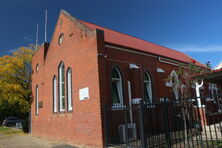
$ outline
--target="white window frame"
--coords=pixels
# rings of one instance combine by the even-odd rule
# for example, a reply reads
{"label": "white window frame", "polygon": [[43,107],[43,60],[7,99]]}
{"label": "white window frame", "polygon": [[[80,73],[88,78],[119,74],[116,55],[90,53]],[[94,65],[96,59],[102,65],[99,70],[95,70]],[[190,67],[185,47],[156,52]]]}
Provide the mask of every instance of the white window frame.
{"label": "white window frame", "polygon": [[72,102],[73,104],[72,99],[72,70],[70,67],[67,72],[67,105],[68,111],[72,111],[73,109],[73,107]]}
{"label": "white window frame", "polygon": [[123,95],[122,82],[122,78],[120,73],[118,69],[116,68],[115,67],[112,71],[116,70],[119,76],[119,78],[111,78],[113,83],[114,82],[115,82],[117,86],[118,96],[119,94],[119,99],[120,103],[116,103],[112,105],[116,107],[116,106],[119,107],[117,106],[122,106],[123,104]]}
{"label": "white window frame", "polygon": [[[174,94],[176,100],[179,100],[179,90],[178,89],[179,85],[179,81],[177,73],[174,71],[172,71],[170,75],[171,77],[171,82]],[[174,81],[177,83],[173,83],[172,78],[174,78]]]}
{"label": "white window frame", "polygon": [[[59,66],[59,111],[61,112],[65,111],[65,104],[61,104],[63,103],[63,98],[65,101],[65,89],[64,90],[64,96],[62,96],[62,84],[65,88],[65,83],[65,79],[63,79],[64,81],[62,82],[62,76],[62,72],[64,72],[64,63],[61,63]],[[65,73],[63,76],[65,77]]]}
{"label": "white window frame", "polygon": [[39,108],[38,104],[39,100],[39,88],[37,84],[36,89],[36,96],[35,94],[36,98],[36,103],[35,101],[36,105],[36,115],[40,114],[39,113],[38,108]]}
{"label": "white window frame", "polygon": [[153,103],[153,98],[152,89],[152,85],[151,78],[148,72],[145,72],[145,76],[147,76],[149,80],[145,80],[144,78],[144,83],[146,86],[147,92],[149,97],[150,103]]}
{"label": "white window frame", "polygon": [[55,75],[53,78],[53,112],[56,113],[57,111],[57,79]]}

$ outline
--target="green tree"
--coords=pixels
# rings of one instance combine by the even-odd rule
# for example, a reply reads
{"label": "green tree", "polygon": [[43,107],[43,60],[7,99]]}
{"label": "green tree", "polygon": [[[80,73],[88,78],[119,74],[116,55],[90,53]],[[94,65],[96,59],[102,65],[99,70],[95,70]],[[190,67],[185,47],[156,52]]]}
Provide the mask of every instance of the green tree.
{"label": "green tree", "polygon": [[192,96],[193,98],[193,94],[191,93],[192,87],[196,82],[197,81],[196,76],[197,76],[204,73],[208,72],[209,69],[206,67],[207,68],[200,67],[196,65],[196,61],[194,60],[187,65],[180,65],[179,69],[176,72],[178,76],[179,80],[178,91],[179,89],[179,95],[181,100],[185,100],[189,98],[189,100]]}
{"label": "green tree", "polygon": [[22,114],[28,114],[26,113],[30,110],[31,98],[31,76],[32,70],[31,66],[32,58],[34,51],[30,46],[30,48],[26,47],[22,47],[17,50],[18,51],[13,52],[11,56],[7,55],[2,57],[0,57],[0,117],[6,116],[6,114],[10,114],[10,116],[12,116],[14,112],[15,115]]}
{"label": "green tree", "polygon": [[[199,83],[197,79],[196,80],[196,76],[200,75],[204,73],[207,73],[211,70],[207,67],[204,68],[196,65],[196,61],[194,60],[193,60],[188,64],[181,64],[176,72],[178,77],[178,81],[177,88],[179,95],[179,101],[177,102],[179,106],[181,106],[182,117],[183,121],[184,129],[185,141],[186,141],[184,146],[185,148],[188,147],[188,139],[187,130],[188,126],[187,124],[187,120],[189,120],[189,111],[194,108],[194,104],[193,103],[188,101],[188,99],[192,99],[193,97],[195,98],[194,94],[191,92],[193,92],[193,88],[191,87],[195,86],[196,83]],[[169,78],[166,80],[172,80],[172,78],[170,75]]]}

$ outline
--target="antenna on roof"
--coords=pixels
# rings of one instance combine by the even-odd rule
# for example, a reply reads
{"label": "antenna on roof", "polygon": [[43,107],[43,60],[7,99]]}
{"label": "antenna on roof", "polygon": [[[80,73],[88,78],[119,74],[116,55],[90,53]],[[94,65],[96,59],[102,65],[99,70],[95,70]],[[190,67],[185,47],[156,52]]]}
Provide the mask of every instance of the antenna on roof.
{"label": "antenna on roof", "polygon": [[36,31],[36,51],[38,47],[38,34],[39,24],[37,22],[37,24],[36,28],[37,26]]}
{"label": "antenna on roof", "polygon": [[45,10],[45,42],[47,42],[47,10]]}

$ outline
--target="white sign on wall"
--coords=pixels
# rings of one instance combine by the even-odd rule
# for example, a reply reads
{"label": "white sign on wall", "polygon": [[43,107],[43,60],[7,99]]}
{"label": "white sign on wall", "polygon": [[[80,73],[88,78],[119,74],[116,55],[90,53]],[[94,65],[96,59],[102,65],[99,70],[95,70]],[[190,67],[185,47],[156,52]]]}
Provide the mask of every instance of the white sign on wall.
{"label": "white sign on wall", "polygon": [[85,88],[83,88],[79,89],[79,98],[80,100],[84,100],[89,99],[89,88],[87,87]]}

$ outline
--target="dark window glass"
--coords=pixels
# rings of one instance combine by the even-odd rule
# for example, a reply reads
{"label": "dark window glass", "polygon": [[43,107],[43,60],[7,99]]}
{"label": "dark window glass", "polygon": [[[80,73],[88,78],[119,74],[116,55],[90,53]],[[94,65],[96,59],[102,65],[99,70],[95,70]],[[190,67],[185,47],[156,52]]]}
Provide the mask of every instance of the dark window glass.
{"label": "dark window glass", "polygon": [[149,103],[152,103],[152,98],[153,100],[152,95],[152,89],[151,80],[148,72],[147,71],[144,75],[144,96],[145,100]]}
{"label": "dark window glass", "polygon": [[112,102],[113,104],[120,103],[119,95],[116,82],[112,82]]}
{"label": "dark window glass", "polygon": [[115,69],[113,69],[112,74],[112,78],[120,78],[120,77],[117,70]]}
{"label": "dark window glass", "polygon": [[144,83],[144,96],[146,101],[148,101],[148,103],[152,103],[150,101],[149,94],[147,89],[147,85],[148,84]]}
{"label": "dark window glass", "polygon": [[147,74],[145,73],[144,81],[149,81],[149,78]]}

